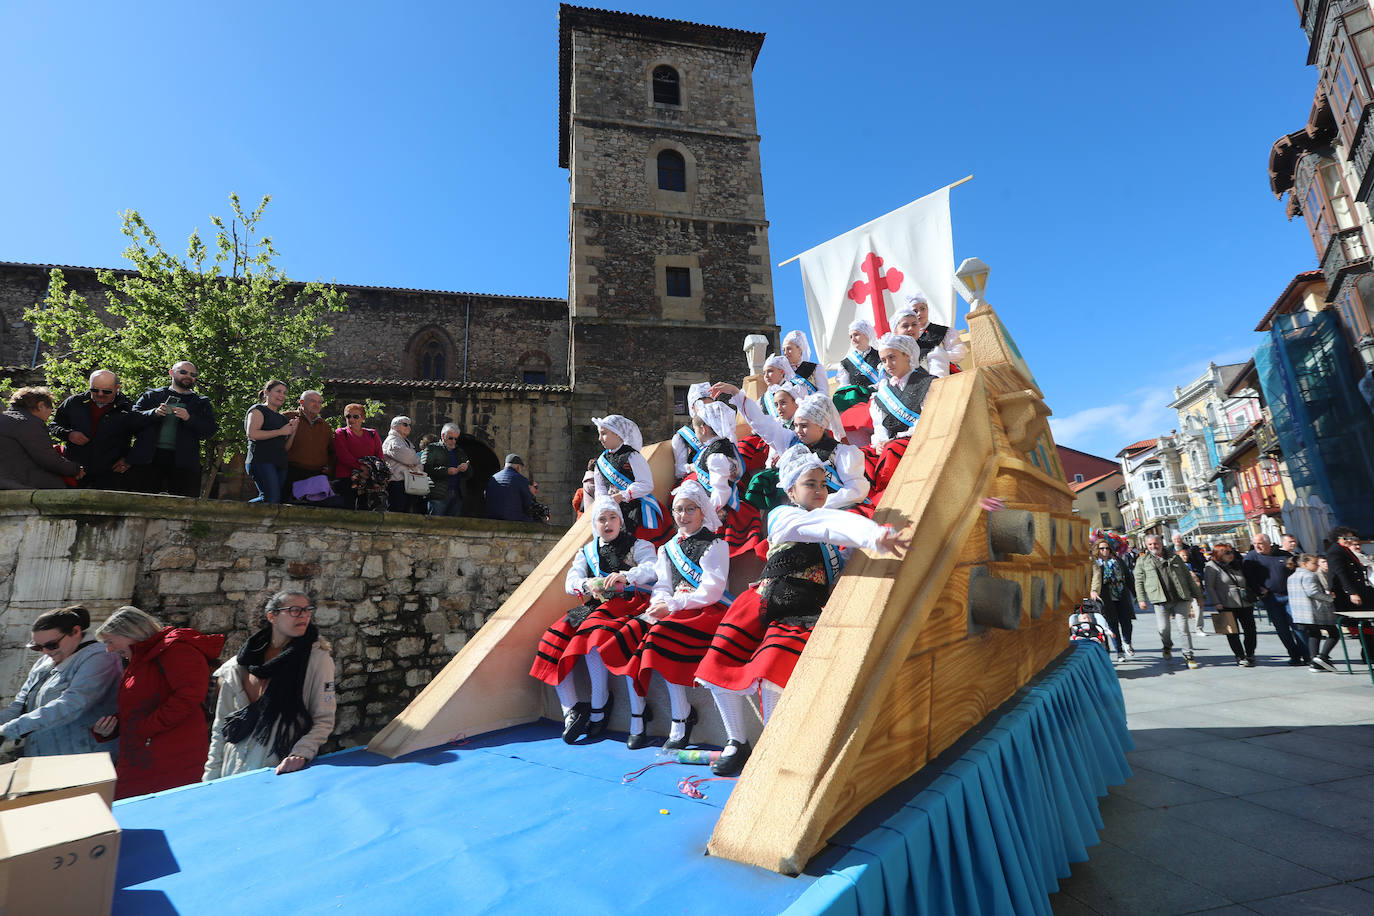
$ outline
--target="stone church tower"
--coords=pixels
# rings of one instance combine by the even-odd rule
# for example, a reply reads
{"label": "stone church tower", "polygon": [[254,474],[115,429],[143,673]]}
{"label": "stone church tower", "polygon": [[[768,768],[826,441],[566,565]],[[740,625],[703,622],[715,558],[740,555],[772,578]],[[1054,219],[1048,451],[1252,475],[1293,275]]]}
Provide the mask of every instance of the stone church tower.
{"label": "stone church tower", "polygon": [[696,381],[737,380],[748,372],[741,347],[746,334],[762,334],[778,344],[751,72],[765,35],[733,29],[563,5],[560,9],[560,164],[570,171],[570,244],[569,301],[571,382],[576,392],[605,396],[607,409],[636,419],[647,442],[665,438],[683,418],[686,387]]}

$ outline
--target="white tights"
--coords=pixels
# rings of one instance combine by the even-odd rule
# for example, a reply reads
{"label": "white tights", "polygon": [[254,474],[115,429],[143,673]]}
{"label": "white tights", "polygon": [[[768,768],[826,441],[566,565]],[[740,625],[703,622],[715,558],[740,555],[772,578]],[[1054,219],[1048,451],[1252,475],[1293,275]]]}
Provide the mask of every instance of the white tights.
{"label": "white tights", "polygon": [[[591,721],[596,722],[603,718],[603,714],[594,711],[604,708],[609,697],[608,677],[609,673],[597,649],[592,649],[584,658],[591,686],[591,697],[590,704],[592,708]],[[554,686],[564,715],[568,714],[576,703],[580,702],[576,689],[573,673],[570,674]]]}

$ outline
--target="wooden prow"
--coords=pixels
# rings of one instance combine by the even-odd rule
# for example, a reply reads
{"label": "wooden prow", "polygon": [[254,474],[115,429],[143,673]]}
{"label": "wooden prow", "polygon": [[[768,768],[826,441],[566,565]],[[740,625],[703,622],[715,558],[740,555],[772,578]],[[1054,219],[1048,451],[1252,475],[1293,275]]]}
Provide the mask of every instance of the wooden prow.
{"label": "wooden prow", "polygon": [[[875,519],[898,527],[915,524],[914,547],[902,561],[855,551],[711,837],[709,853],[795,875],[834,833],[870,802],[924,766],[1040,671],[1067,643],[1066,614],[1086,587],[1086,523],[1076,517],[1045,419],[1050,412],[1032,375],[991,307],[983,306],[968,315],[970,354],[963,371],[932,384],[917,431],[884,496]],[[527,675],[541,632],[576,603],[561,590],[571,557],[592,535],[583,518],[439,676],[368,747],[390,757],[535,719],[545,707],[547,689]],[[666,441],[644,449],[657,481],[673,480],[671,448]],[[988,495],[1002,498],[1010,511],[992,532],[979,502]],[[667,510],[669,487],[661,483],[656,493]]]}

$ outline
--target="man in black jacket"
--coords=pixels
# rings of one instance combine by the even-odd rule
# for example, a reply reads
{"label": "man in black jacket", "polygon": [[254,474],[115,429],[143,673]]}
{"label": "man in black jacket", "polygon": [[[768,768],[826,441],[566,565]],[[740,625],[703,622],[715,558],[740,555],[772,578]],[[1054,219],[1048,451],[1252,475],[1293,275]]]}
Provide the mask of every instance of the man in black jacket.
{"label": "man in black jacket", "polygon": [[170,384],[144,393],[134,405],[134,410],[147,418],[147,425],[140,430],[128,457],[128,463],[137,470],[139,489],[149,493],[166,492],[191,497],[200,496],[201,467],[200,442],[215,433],[216,423],[211,402],[194,391],[198,376],[197,368],[188,361],[177,362],[169,371]]}
{"label": "man in black jacket", "polygon": [[[1362,553],[1358,533],[1355,529],[1339,525],[1331,533],[1335,541],[1326,553],[1330,574],[1330,586],[1333,593],[1337,612],[1374,610],[1374,591],[1369,582],[1368,569],[1356,553]],[[1367,638],[1374,633],[1374,628],[1367,622],[1362,626]],[[1347,630],[1353,635],[1358,635],[1353,627]]]}
{"label": "man in black jacket", "polygon": [[86,468],[86,475],[80,481],[81,488],[102,489],[129,489],[133,485],[127,482],[130,466],[127,460],[134,434],[149,423],[144,415],[134,412],[131,400],[120,392],[120,384],[114,371],[98,370],[89,376],[89,391],[67,397],[57,408],[50,428],[53,437],[64,443],[66,457]]}

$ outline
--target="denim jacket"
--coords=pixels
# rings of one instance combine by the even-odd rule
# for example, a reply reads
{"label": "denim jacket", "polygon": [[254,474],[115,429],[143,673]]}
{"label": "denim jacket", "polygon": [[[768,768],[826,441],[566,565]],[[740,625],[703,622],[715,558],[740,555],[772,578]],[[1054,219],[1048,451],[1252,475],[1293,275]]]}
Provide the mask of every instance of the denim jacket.
{"label": "denim jacket", "polygon": [[42,756],[113,751],[109,743],[99,745],[90,729],[98,718],[116,713],[116,698],[122,673],[120,659],[97,641],[88,643],[56,666],[46,655],[35,663],[14,701],[0,712],[0,736],[13,740],[25,739],[25,756]]}

